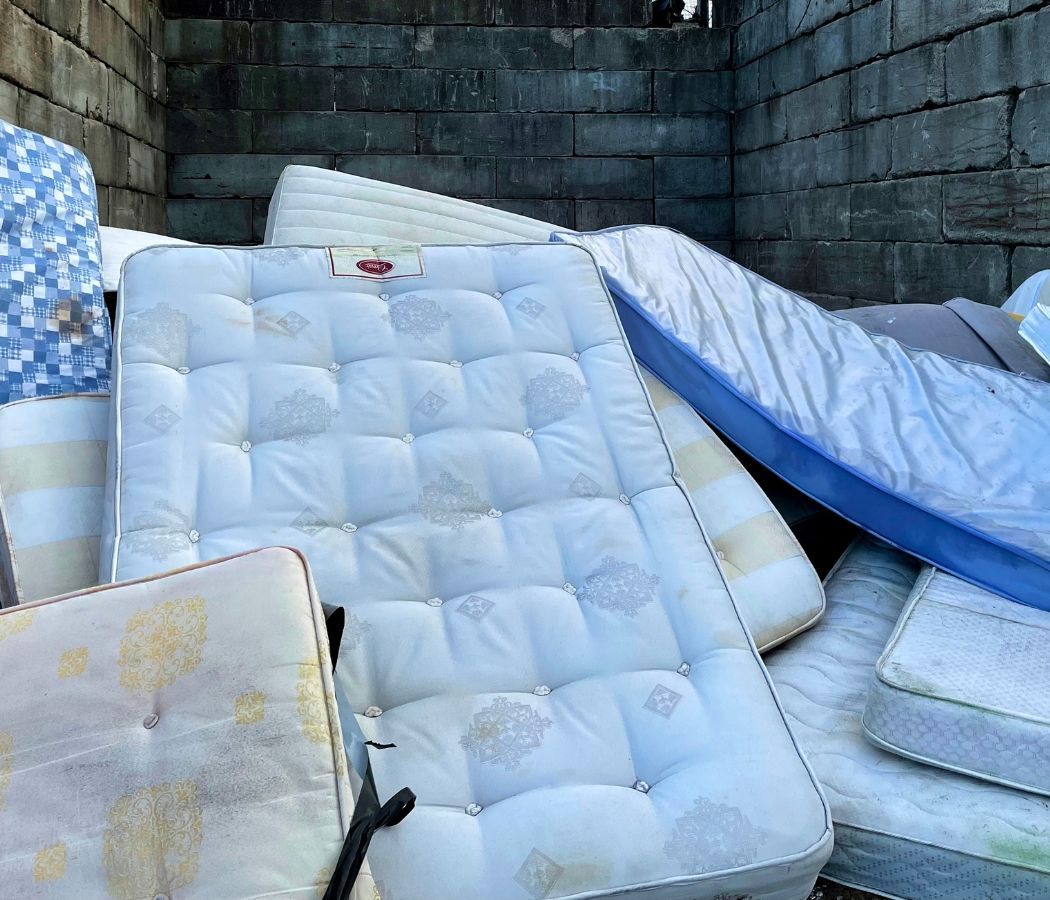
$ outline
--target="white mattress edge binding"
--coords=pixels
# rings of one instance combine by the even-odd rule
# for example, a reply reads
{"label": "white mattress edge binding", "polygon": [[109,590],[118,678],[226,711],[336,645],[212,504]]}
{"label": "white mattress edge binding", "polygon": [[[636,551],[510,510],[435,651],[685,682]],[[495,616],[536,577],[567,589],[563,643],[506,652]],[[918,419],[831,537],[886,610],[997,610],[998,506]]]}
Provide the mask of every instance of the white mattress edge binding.
{"label": "white mattress edge binding", "polygon": [[282,172],[275,187],[268,204],[266,226],[264,232],[263,243],[267,245],[271,245],[274,228],[275,214],[280,208],[283,197],[285,180],[287,174],[291,166],[286,166]]}
{"label": "white mattress edge binding", "polygon": [[[799,550],[800,556],[805,560],[812,575],[815,589],[821,601],[815,613],[803,623],[799,624],[795,628],[758,648],[758,653],[763,654],[780,646],[794,637],[810,629],[822,619],[827,609],[827,600],[823,582],[817,574],[804,549],[775,505],[769,500],[764,491],[745,468],[741,464],[741,472],[749,478],[755,487],[768,502],[769,509],[781,526],[786,534]],[[722,436],[713,425],[707,422],[685,399],[681,398],[683,403],[706,423],[718,440],[728,448]],[[658,416],[646,389],[646,395],[649,401],[650,410],[653,411],[665,445],[669,448],[669,443]],[[680,397],[677,391],[656,373],[646,369],[652,376],[663,384],[676,395]],[[716,555],[715,560],[723,580],[728,586],[729,580],[723,570],[722,562]],[[640,373],[640,366],[632,352],[631,359],[636,371]],[[704,527],[697,512],[693,509],[694,516],[703,529]],[[705,538],[711,547],[711,541],[705,530]],[[735,606],[737,603],[735,596],[731,593]],[[684,483],[680,483],[678,487],[685,489]],[[672,450],[672,463],[674,466],[673,452]],[[617,314],[617,323],[619,319]]]}

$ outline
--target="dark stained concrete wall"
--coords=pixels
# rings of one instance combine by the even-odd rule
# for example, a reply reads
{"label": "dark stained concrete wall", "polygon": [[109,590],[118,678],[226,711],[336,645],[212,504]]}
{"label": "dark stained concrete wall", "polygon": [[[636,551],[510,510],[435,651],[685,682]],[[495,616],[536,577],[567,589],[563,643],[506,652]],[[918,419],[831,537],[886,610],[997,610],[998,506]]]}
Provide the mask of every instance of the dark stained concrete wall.
{"label": "dark stained concrete wall", "polygon": [[642,0],[316,0],[287,4],[260,0],[172,0],[168,4],[169,222],[173,234],[191,238],[248,242],[261,237],[267,200],[284,164],[308,163],[471,199],[582,230],[629,222],[669,224],[728,251],[732,230],[729,159],[732,88],[729,30],[682,26],[671,30],[643,28],[649,6]]}
{"label": "dark stained concrete wall", "polygon": [[164,19],[156,0],[0,0],[0,118],[61,140],[82,149],[91,161],[97,181],[101,223],[157,231],[165,227],[164,202],[166,195],[165,138],[165,110]]}
{"label": "dark stained concrete wall", "polygon": [[735,27],[733,52],[737,103],[734,132],[735,251],[740,261],[777,281],[840,307],[863,301],[941,301],[957,295],[997,304],[1032,271],[1050,266],[1050,12],[1046,3],[1027,0],[961,0],[949,3],[912,0],[726,0],[727,16]]}

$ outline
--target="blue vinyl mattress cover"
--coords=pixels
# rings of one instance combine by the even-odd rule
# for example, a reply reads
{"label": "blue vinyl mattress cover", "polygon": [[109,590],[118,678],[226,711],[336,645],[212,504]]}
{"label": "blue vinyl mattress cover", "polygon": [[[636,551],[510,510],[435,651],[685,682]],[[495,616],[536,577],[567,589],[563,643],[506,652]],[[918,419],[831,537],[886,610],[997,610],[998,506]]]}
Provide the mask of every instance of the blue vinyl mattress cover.
{"label": "blue vinyl mattress cover", "polygon": [[557,233],[550,240],[579,244],[594,253],[613,294],[634,354],[740,447],[792,484],[865,529],[939,567],[1008,598],[1047,610],[1050,604],[1050,384],[907,346],[846,321],[670,229],[631,225],[588,234]]}

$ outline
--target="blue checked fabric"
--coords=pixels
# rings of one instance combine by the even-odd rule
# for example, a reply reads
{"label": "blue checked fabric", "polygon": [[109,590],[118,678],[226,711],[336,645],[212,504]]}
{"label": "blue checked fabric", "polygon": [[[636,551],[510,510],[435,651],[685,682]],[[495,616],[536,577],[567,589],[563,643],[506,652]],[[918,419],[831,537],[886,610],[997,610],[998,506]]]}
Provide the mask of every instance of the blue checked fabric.
{"label": "blue checked fabric", "polygon": [[110,327],[102,291],[100,245],[94,180],[88,159],[76,149],[0,120],[0,404],[27,397],[75,392],[109,391]]}

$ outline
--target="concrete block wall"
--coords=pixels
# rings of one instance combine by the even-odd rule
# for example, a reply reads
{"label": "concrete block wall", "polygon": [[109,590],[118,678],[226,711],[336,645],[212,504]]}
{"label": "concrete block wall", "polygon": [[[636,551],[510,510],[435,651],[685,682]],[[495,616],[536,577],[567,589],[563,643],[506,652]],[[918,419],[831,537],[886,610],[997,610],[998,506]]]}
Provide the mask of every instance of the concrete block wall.
{"label": "concrete block wall", "polygon": [[1031,0],[957,0],[948,4],[917,0],[726,0],[724,10],[734,30],[733,51],[737,105],[734,126],[735,253],[741,262],[834,308],[874,302],[942,301],[956,295],[997,304],[1032,271],[1050,267],[1050,161],[1050,7]]}
{"label": "concrete block wall", "polygon": [[256,0],[171,0],[166,4],[169,124],[169,225],[171,233],[193,239],[250,242],[261,238],[268,198],[283,166],[294,162],[322,166],[474,200],[571,227],[590,229],[621,223],[654,222],[671,225],[728,251],[732,232],[729,161],[732,90],[729,30],[684,26],[673,29],[646,29],[647,0],[302,0],[293,4]]}
{"label": "concrete block wall", "polygon": [[98,188],[101,223],[162,232],[165,226],[164,202],[166,197],[164,20],[158,0],[0,0],[0,118],[61,140],[83,150],[92,163]]}

